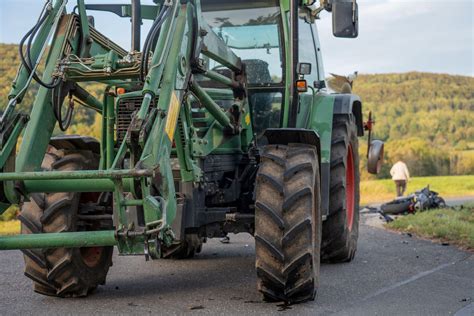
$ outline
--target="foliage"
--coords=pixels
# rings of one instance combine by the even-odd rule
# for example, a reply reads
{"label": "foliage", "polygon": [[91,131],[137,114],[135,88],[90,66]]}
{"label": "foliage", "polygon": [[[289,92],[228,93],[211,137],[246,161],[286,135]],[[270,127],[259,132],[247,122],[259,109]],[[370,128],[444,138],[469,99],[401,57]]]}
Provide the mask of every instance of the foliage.
{"label": "foliage", "polygon": [[384,140],[396,140],[407,137],[417,137],[441,145],[449,145],[454,146],[461,141],[474,140],[474,105],[473,101],[474,97],[474,78],[470,77],[411,72],[412,73],[375,75],[360,75],[355,83],[354,92],[360,95],[364,103],[364,111],[372,111],[376,120],[377,136]]}
{"label": "foliage", "polygon": [[[411,72],[400,74],[360,75],[354,83],[354,92],[360,96],[363,101],[364,115],[371,111],[376,121],[375,130],[375,137],[386,141],[386,154],[385,165],[379,178],[387,178],[392,164],[401,159],[406,162],[413,176],[442,175],[459,175],[474,174],[474,108],[474,78],[470,77]],[[366,144],[362,141],[360,150],[361,156],[361,170],[365,165]],[[374,178],[363,172],[363,179]]]}
{"label": "foliage", "polygon": [[388,224],[387,227],[396,230],[415,234],[421,237],[433,239],[437,239],[455,244],[464,248],[474,250],[474,207],[468,206],[458,209],[453,209],[431,210],[410,215],[399,217],[394,221]]}
{"label": "foliage", "polygon": [[[406,194],[409,194],[421,189],[428,185],[429,185],[432,190],[437,192],[444,198],[466,196],[474,196],[474,176],[440,176],[438,177],[423,177],[413,178],[408,182]],[[395,186],[392,180],[365,180],[360,183],[361,200],[361,204],[365,206],[365,204],[390,200],[396,197],[396,193]]]}
{"label": "foliage", "polygon": [[21,225],[19,221],[17,220],[14,221],[0,222],[0,235],[15,235],[20,233],[20,227]]}
{"label": "foliage", "polygon": [[17,206],[13,205],[12,205],[2,214],[0,216],[0,222],[3,221],[10,221],[16,219],[17,215],[19,210]]}
{"label": "foliage", "polygon": [[[0,56],[2,56],[0,64],[0,97],[1,111],[6,106],[11,85],[14,81],[20,61],[18,51],[18,45],[12,44],[0,44]],[[100,124],[101,126],[100,116],[96,116],[94,111],[83,107],[79,105],[75,105],[75,113],[71,128],[67,132],[67,134],[73,134],[90,135],[97,138],[100,136]],[[17,106],[19,110],[27,113],[31,111],[35,96],[39,88],[38,84],[33,81],[30,88],[20,104]],[[94,96],[101,100],[105,89],[105,85],[96,83],[98,84],[86,84],[81,85]],[[63,133],[57,128],[54,132],[55,135]],[[40,63],[40,70],[44,66]]]}

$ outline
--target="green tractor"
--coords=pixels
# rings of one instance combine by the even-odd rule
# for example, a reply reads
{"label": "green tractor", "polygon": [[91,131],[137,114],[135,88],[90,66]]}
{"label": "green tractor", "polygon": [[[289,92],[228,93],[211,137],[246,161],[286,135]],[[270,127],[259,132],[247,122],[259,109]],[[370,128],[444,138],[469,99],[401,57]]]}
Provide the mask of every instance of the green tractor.
{"label": "green tractor", "polygon": [[[371,118],[364,124],[361,99],[354,94],[330,94],[326,88],[316,21],[323,10],[332,12],[334,36],[352,38],[358,36],[358,8],[355,0],[329,0],[316,2],[309,0],[155,0],[153,5],[142,5],[139,0],[126,4],[87,4],[82,0],[68,14],[65,0],[48,0],[36,23],[20,42],[21,63],[0,122],[0,203],[2,212],[12,205],[20,205],[21,235],[0,237],[0,249],[21,249],[24,254],[26,276],[33,280],[34,290],[40,294],[62,297],[83,297],[105,282],[115,246],[120,255],[143,255],[147,259],[187,259],[200,252],[206,238],[223,237],[230,233],[248,232],[255,237],[258,287],[265,299],[294,303],[314,299],[318,287],[320,262],[350,262],[356,253],[359,225],[359,173],[358,138],[373,126]],[[132,48],[127,52],[94,28],[93,11],[106,11],[131,20]],[[79,105],[95,111],[102,119],[100,141],[85,135],[59,135],[70,127]],[[380,170],[384,145],[369,138],[368,166],[371,173]],[[18,108],[33,80],[40,85],[31,112],[23,113]],[[153,22],[141,46],[141,25],[144,19]],[[91,83],[103,86],[100,96],[89,91]],[[44,60],[42,75],[37,70]]]}

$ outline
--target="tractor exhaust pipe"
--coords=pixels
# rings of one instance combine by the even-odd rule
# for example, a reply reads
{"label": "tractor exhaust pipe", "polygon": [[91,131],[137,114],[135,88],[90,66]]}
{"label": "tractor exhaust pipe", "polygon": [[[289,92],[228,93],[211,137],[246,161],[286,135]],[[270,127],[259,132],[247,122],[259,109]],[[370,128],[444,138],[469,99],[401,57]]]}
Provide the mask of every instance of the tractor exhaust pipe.
{"label": "tractor exhaust pipe", "polygon": [[139,0],[132,0],[131,3],[131,26],[132,30],[131,34],[132,36],[131,40],[132,44],[131,49],[133,51],[140,51],[141,33],[141,26],[142,22],[141,11],[141,1]]}

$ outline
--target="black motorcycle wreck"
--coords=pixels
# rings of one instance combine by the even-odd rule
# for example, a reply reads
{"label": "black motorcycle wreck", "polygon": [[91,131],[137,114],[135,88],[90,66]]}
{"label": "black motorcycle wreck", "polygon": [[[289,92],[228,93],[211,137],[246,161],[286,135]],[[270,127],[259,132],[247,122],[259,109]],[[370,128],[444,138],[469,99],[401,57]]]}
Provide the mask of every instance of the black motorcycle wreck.
{"label": "black motorcycle wreck", "polygon": [[418,211],[422,211],[430,209],[442,208],[446,207],[445,201],[437,192],[430,190],[429,184],[428,186],[408,196],[404,197],[400,197],[393,200],[389,202],[382,204],[380,208],[384,215],[398,215],[407,213],[410,214],[414,213]]}

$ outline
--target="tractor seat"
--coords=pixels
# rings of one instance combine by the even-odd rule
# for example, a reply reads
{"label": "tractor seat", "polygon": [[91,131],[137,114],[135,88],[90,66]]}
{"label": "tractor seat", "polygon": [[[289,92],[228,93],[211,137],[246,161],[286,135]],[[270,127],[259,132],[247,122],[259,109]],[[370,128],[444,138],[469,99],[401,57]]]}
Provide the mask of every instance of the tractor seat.
{"label": "tractor seat", "polygon": [[269,69],[269,64],[263,60],[257,59],[249,59],[241,61],[246,65],[247,84],[254,84],[258,85],[271,83],[272,80]]}

